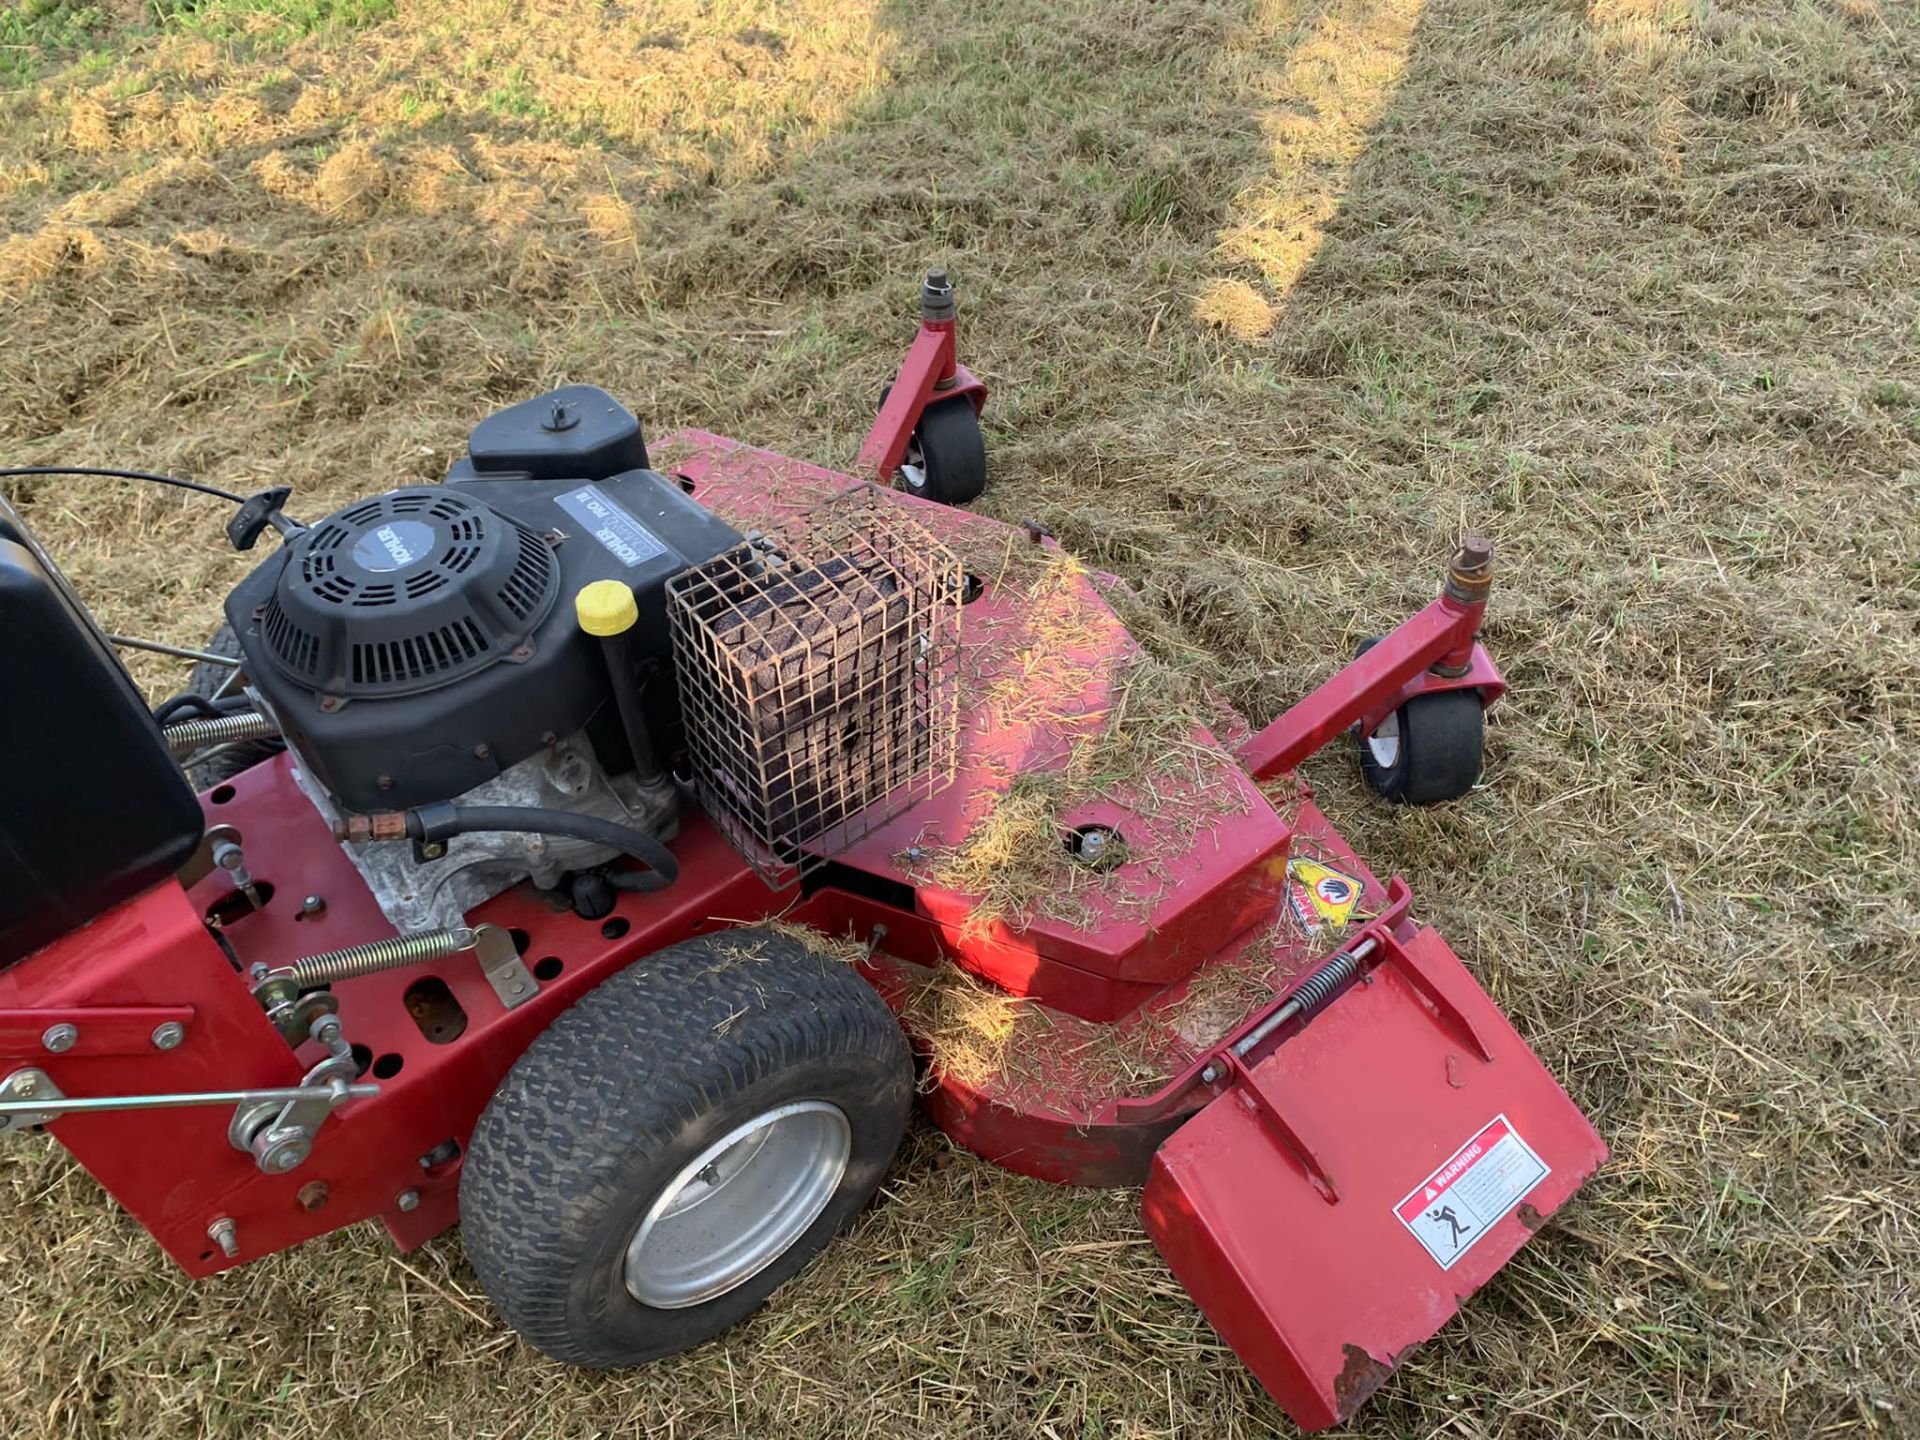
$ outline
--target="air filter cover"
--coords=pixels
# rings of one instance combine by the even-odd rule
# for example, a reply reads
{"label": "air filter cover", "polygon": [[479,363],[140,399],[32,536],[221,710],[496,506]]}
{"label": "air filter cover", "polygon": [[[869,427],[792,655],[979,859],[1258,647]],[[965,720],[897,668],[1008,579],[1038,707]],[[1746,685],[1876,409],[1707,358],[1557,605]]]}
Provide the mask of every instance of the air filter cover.
{"label": "air filter cover", "polygon": [[269,659],[284,676],[310,689],[345,699],[399,696],[434,690],[511,657],[552,609],[562,586],[554,554],[546,541],[526,526],[475,499],[448,487],[414,487],[390,492],[337,511],[297,539],[261,616],[260,627]]}

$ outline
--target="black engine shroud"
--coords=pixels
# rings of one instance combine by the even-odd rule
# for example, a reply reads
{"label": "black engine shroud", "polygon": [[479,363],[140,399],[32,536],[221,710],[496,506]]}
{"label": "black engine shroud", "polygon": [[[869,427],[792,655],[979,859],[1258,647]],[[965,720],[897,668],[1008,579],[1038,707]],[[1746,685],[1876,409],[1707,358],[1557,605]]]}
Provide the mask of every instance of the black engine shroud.
{"label": "black engine shroud", "polygon": [[595,386],[572,386],[497,413],[473,429],[468,454],[439,486],[411,486],[350,505],[296,535],[232,591],[225,608],[245,654],[247,672],[317,781],[348,811],[395,809],[458,796],[560,738],[592,726],[603,763],[616,772],[626,764],[600,644],[579,629],[571,597],[591,581],[616,578],[634,588],[640,618],[628,643],[662,755],[671,755],[678,721],[671,681],[665,584],[680,571],[741,543],[739,534],[648,464],[638,421]]}

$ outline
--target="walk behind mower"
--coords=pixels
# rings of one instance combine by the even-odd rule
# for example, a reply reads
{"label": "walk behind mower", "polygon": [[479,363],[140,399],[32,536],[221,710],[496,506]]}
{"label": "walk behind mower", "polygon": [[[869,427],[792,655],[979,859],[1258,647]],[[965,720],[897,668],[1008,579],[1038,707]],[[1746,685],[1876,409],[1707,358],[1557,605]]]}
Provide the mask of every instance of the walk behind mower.
{"label": "walk behind mower", "polygon": [[981,382],[956,362],[953,291],[938,271],[922,287],[922,324],[849,476],[696,430],[656,441],[604,390],[574,384],[484,418],[442,483],[391,488],[301,525],[283,488],[240,497],[227,535],[243,551],[274,529],[276,548],[232,593],[187,691],[153,711],[18,513],[0,506],[0,658],[8,767],[0,813],[0,1129],[48,1128],[192,1276],[207,1276],[373,1216],[408,1250],[460,1223],[472,1265],[506,1322],[548,1356],[586,1367],[631,1366],[697,1345],[752,1313],[860,1212],[889,1169],[915,1097],[952,1140],[1000,1166],[1063,1185],[1142,1186],[1144,1228],[1218,1332],[1305,1430],[1344,1420],[1562,1205],[1607,1156],[1593,1129],[1440,936],[1417,920],[1406,884],[1370,873],[1293,774],[1307,756],[1348,734],[1372,788],[1400,803],[1460,799],[1480,776],[1483,711],[1505,688],[1478,639],[1494,561],[1476,538],[1451,557],[1438,597],[1259,730],[1147,655],[1120,618],[1138,604],[1119,580],[1080,565],[1044,530],[967,512],[986,481]]}

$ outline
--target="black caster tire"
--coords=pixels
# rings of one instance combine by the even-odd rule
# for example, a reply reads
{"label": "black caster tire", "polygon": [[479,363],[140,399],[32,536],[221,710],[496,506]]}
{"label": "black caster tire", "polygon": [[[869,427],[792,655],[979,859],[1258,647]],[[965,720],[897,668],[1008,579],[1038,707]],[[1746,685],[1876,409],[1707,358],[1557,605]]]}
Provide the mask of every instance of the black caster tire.
{"label": "black caster tire", "polygon": [[[921,415],[898,473],[900,487],[913,496],[949,505],[964,504],[980,497],[986,486],[986,448],[978,417],[970,397],[959,396],[930,403]],[[891,389],[882,391],[882,404]]]}
{"label": "black caster tire", "polygon": [[750,927],[695,939],[649,955],[608,979],[553,1022],[504,1078],[473,1133],[459,1183],[463,1238],[473,1268],[508,1325],[555,1360],[596,1369],[642,1364],[701,1344],[753,1313],[870,1201],[898,1148],[914,1091],[908,1043],[884,1002],[850,967],[817,955],[793,938]]}
{"label": "black caster tire", "polygon": [[[1360,769],[1369,786],[1388,802],[1421,805],[1443,803],[1469,794],[1481,775],[1484,758],[1484,709],[1478,689],[1463,689],[1416,696],[1391,714],[1370,734],[1355,733]],[[1377,641],[1361,644],[1357,653],[1365,654]]]}

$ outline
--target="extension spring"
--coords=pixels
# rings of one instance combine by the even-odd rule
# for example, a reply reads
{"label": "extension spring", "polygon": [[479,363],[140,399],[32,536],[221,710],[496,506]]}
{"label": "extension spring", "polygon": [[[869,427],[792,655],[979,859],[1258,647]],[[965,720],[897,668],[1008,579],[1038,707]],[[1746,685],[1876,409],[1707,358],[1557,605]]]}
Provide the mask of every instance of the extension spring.
{"label": "extension spring", "polygon": [[472,948],[476,940],[472,928],[460,928],[429,931],[376,941],[307,957],[275,973],[290,977],[302,991],[401,966],[435,960]]}
{"label": "extension spring", "polygon": [[1360,957],[1355,951],[1344,951],[1310,974],[1294,993],[1288,1003],[1295,1015],[1309,1015],[1328,999],[1335,990],[1355,976],[1359,969]]}
{"label": "extension spring", "polygon": [[277,736],[280,732],[273,720],[264,714],[249,712],[212,719],[196,719],[166,726],[162,733],[171,752],[178,757],[207,747]]}
{"label": "extension spring", "polygon": [[[1286,1002],[1232,1046],[1233,1054],[1243,1057],[1281,1026],[1295,1019],[1310,1016],[1340,988],[1359,973],[1362,963],[1377,947],[1377,941],[1371,936],[1353,948],[1337,954],[1316,969],[1303,981]],[[1227,1067],[1221,1060],[1214,1060],[1203,1069],[1200,1078],[1210,1084],[1224,1074]]]}

